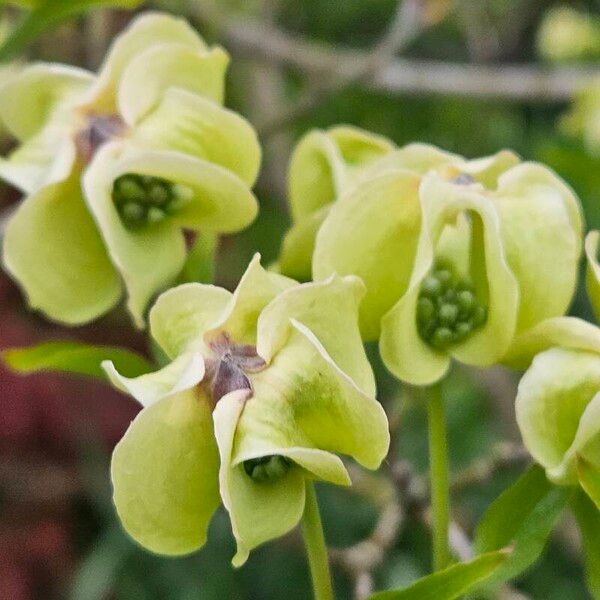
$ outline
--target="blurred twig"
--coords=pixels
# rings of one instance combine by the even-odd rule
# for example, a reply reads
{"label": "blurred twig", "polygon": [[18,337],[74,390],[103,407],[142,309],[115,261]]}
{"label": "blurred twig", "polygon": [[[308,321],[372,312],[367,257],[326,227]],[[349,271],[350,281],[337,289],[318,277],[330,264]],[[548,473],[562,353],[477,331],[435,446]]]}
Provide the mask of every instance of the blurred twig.
{"label": "blurred twig", "polygon": [[[360,82],[370,89],[389,93],[420,94],[428,93],[456,95],[483,98],[552,102],[568,100],[581,88],[600,77],[600,69],[596,67],[544,67],[536,65],[479,65],[427,60],[396,58]],[[248,57],[253,56],[269,62],[288,66],[316,79],[325,78],[332,73],[336,73],[337,81],[347,81],[363,69],[372,68],[370,53],[340,48],[335,49],[293,36],[275,27],[262,24],[255,21],[237,19],[224,25],[222,35],[225,43],[234,53]]]}

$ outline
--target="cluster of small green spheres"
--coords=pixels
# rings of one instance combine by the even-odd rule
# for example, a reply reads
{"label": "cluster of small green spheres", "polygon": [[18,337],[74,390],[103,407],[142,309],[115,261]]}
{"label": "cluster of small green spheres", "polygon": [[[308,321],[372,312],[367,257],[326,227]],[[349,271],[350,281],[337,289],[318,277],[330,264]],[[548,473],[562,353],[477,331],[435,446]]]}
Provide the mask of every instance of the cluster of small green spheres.
{"label": "cluster of small green spheres", "polygon": [[243,464],[246,474],[255,481],[259,483],[278,480],[286,474],[291,465],[291,461],[285,457],[278,455],[270,455],[245,461]]}
{"label": "cluster of small green spheres", "polygon": [[484,325],[487,319],[487,307],[479,302],[471,284],[467,281],[459,279],[455,274],[451,266],[439,263],[423,281],[421,287],[417,307],[417,316],[418,330],[422,339],[435,349],[442,350],[465,339],[474,331]]}
{"label": "cluster of small green spheres", "polygon": [[148,224],[162,222],[167,216],[176,212],[187,200],[190,191],[185,187],[175,184],[163,178],[127,173],[115,180],[113,187],[113,199],[122,221],[127,229],[138,229]]}

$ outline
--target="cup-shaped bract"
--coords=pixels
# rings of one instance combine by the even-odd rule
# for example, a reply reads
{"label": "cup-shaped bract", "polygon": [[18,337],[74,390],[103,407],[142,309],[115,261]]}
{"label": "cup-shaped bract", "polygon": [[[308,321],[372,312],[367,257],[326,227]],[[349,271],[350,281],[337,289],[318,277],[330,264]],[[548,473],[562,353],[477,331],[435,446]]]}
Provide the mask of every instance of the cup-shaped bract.
{"label": "cup-shaped bract", "polygon": [[283,241],[278,267],[281,273],[300,280],[311,280],[311,263],[316,234],[328,212],[331,204],[360,178],[363,173],[378,159],[392,151],[395,147],[393,143],[383,137],[352,126],[336,126],[324,131],[314,130],[303,136],[296,146],[291,156],[288,175],[288,196],[293,224]]}
{"label": "cup-shaped bract", "polygon": [[586,277],[587,294],[595,314],[597,320],[600,320],[600,265],[598,259],[600,232],[596,231],[592,231],[588,233],[585,242],[585,250],[587,262]]}
{"label": "cup-shaped bract", "polygon": [[573,485],[579,483],[600,508],[600,329],[588,323],[572,318],[559,318],[552,322],[540,325],[536,334],[537,348],[542,351],[537,354],[520,382],[516,402],[517,421],[526,447],[538,463],[544,467],[549,478],[558,485]]}
{"label": "cup-shaped bract", "polygon": [[545,319],[564,314],[575,290],[583,227],[579,203],[571,190],[552,171],[536,163],[522,163],[514,153],[505,150],[491,157],[470,161],[428,145],[412,144],[376,160],[358,184],[334,204],[318,232],[313,259],[313,270],[316,280],[334,273],[359,275],[368,289],[361,307],[361,331],[366,340],[380,339],[381,354],[388,368],[401,379],[418,385],[432,384],[446,373],[452,357],[469,364],[485,366],[501,361],[513,345],[514,338]]}
{"label": "cup-shaped bract", "polygon": [[384,411],[374,398],[375,382],[358,330],[358,305],[365,289],[358,278],[333,276],[324,282],[301,284],[263,269],[255,256],[233,294],[221,288],[202,284],[185,284],[162,293],[150,313],[150,329],[155,340],[172,362],[158,372],[131,379],[120,376],[110,362],[103,365],[116,386],[135,397],[144,407],[112,454],[112,475],[115,505],[124,527],[137,542],[154,552],[177,555],[198,549],[204,542],[209,520],[221,500],[227,509],[239,548],[233,563],[240,566],[254,547],[286,533],[298,523],[304,507],[306,480],[318,479],[345,486],[351,482],[338,453],[351,456],[367,468],[377,468],[387,453],[390,436]]}
{"label": "cup-shaped bract", "polygon": [[55,64],[37,64],[26,67],[0,89],[0,118],[20,144],[6,159],[0,159],[0,176],[20,189],[27,196],[6,228],[3,251],[4,265],[23,288],[31,306],[44,312],[48,317],[73,325],[94,319],[114,306],[126,288],[127,305],[137,325],[142,326],[148,301],[172,283],[184,265],[186,250],[183,230],[223,232],[237,231],[251,223],[257,211],[257,202],[250,190],[257,176],[261,154],[255,131],[243,118],[222,107],[228,56],[221,48],[210,48],[185,21],[165,14],[147,13],[135,19],[115,40],[97,76],[83,70]]}

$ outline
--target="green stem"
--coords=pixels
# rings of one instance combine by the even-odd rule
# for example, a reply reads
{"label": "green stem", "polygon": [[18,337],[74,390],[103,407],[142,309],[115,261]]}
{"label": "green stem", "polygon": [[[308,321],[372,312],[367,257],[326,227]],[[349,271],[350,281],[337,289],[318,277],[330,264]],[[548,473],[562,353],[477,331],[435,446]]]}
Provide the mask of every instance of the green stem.
{"label": "green stem", "polygon": [[327,549],[324,536],[315,489],[312,482],[306,481],[306,499],[302,525],[304,540],[308,557],[312,579],[315,600],[333,600],[333,594]]}
{"label": "green stem", "polygon": [[449,481],[448,455],[446,421],[441,385],[437,384],[429,389],[427,403],[429,426],[429,441],[432,525],[433,539],[433,562],[434,572],[443,569],[451,563],[451,557],[448,540],[450,513]]}

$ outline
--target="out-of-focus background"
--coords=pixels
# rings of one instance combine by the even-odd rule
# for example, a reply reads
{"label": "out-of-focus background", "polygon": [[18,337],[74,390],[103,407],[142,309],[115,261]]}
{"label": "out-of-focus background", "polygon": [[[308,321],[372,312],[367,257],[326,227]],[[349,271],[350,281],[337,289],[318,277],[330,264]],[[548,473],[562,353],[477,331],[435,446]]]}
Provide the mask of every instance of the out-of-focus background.
{"label": "out-of-focus background", "polygon": [[[218,283],[232,287],[256,249],[267,263],[275,259],[288,221],[285,198],[286,163],[294,143],[307,129],[347,122],[390,137],[397,145],[422,140],[474,158],[508,146],[528,159],[544,161],[554,167],[581,195],[589,228],[600,228],[600,86],[594,91],[594,77],[600,78],[600,1],[558,2],[544,0],[156,0],[140,9],[159,8],[187,17],[210,42],[223,44],[232,55],[227,104],[246,115],[258,128],[266,153],[257,191],[261,201],[261,216],[248,231],[222,240],[218,260]],[[108,468],[110,453],[138,409],[132,401],[99,382],[61,375],[17,376],[0,367],[0,600],[158,600],[305,600],[311,596],[303,549],[295,533],[256,551],[242,569],[235,571],[228,565],[234,548],[225,513],[219,512],[210,529],[208,545],[196,555],[180,559],[157,558],[136,547],[120,529],[111,506]],[[372,584],[379,588],[404,585],[429,571],[429,538],[423,476],[427,467],[425,416],[416,390],[399,387],[378,365],[380,397],[391,416],[396,440],[383,477],[354,472],[357,485],[351,491],[320,487],[327,538],[334,551],[340,598],[350,599]],[[486,505],[516,477],[528,460],[519,446],[512,405],[518,375],[502,369],[480,371],[456,369],[448,382],[454,499],[453,547],[468,557],[470,533]],[[66,330],[28,312],[21,294],[5,275],[0,275],[0,349],[51,339],[73,339],[124,345],[146,352],[144,337],[134,331],[126,314],[117,312],[88,327]],[[567,516],[554,535],[541,562],[499,595],[504,599],[577,600],[586,598],[576,530]],[[23,57],[97,68],[111,39],[126,25],[132,13],[102,9],[70,21],[40,36]],[[368,539],[375,550],[372,561],[353,562],[347,548]],[[0,187],[0,215],[6,216],[18,197],[9,187]],[[3,28],[9,29],[19,16],[18,9],[2,7]],[[572,312],[592,319],[581,289]],[[0,131],[2,149],[8,150],[12,142]],[[0,76],[9,77],[10,66]]]}

